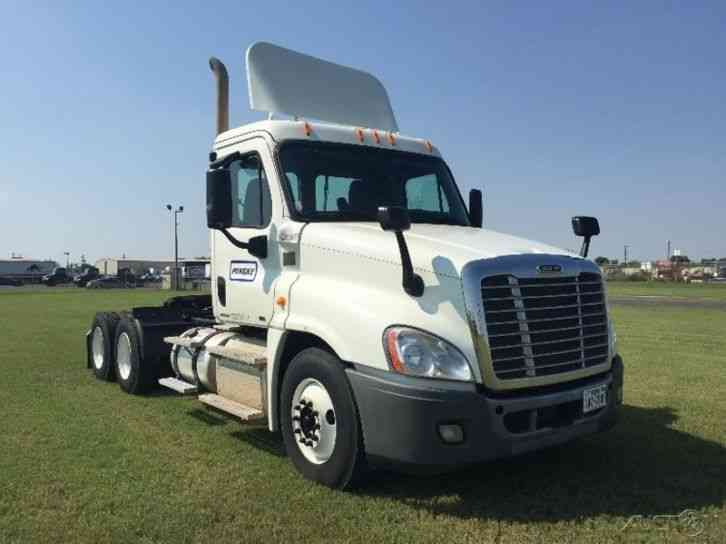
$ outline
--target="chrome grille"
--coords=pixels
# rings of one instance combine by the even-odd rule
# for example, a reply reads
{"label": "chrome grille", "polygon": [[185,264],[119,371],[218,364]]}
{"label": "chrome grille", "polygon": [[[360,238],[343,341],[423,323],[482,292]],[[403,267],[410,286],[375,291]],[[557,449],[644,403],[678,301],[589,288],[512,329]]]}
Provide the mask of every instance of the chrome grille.
{"label": "chrome grille", "polygon": [[481,294],[494,374],[501,380],[542,376],[568,372],[605,363],[608,355],[608,332],[605,300],[601,276],[596,273],[582,272],[576,276],[544,278],[520,278],[507,274],[486,277],[481,282]]}

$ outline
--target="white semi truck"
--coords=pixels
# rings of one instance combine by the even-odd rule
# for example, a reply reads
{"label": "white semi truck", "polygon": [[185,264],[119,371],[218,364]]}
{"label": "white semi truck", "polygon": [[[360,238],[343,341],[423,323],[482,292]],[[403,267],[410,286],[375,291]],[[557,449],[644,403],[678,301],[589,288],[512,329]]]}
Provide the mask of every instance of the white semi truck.
{"label": "white semi truck", "polygon": [[472,189],[467,209],[446,163],[430,141],[401,135],[385,89],[372,75],[265,43],[256,43],[247,50],[246,63],[251,109],[269,112],[269,119],[229,130],[227,70],[217,58],[209,61],[217,82],[217,132],[207,170],[207,219],[210,232],[212,282],[211,295],[176,297],[159,307],[139,307],[120,313],[97,313],[87,334],[88,365],[100,379],[117,380],[124,391],[140,395],[159,383],[185,395],[194,395],[208,407],[280,432],[290,459],[303,476],[331,487],[344,488],[354,483],[367,467],[381,466],[441,470],[538,449],[611,428],[622,400],[623,367],[607,305],[604,281],[598,267],[586,258],[591,236],[600,233],[597,219],[574,217],[573,228],[585,240],[580,255],[482,228],[482,192]]}

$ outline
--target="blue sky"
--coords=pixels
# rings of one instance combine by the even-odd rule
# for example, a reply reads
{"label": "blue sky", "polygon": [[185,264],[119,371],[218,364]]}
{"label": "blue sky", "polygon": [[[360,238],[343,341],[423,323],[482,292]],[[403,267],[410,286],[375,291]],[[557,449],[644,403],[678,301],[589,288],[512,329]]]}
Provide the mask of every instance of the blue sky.
{"label": "blue sky", "polygon": [[208,238],[204,216],[204,174],[214,129],[213,84],[206,62],[210,55],[220,56],[230,68],[233,126],[262,118],[248,109],[243,67],[244,49],[255,40],[268,41],[375,73],[387,86],[402,133],[431,139],[441,149],[463,191],[476,186],[485,190],[485,222],[490,228],[576,249],[568,219],[575,214],[598,215],[604,233],[593,242],[593,254],[622,258],[623,244],[629,244],[631,258],[662,258],[667,238],[692,257],[726,256],[726,31],[726,3],[678,2],[393,3],[238,2],[206,4],[177,2],[39,3],[1,1],[0,46],[0,259],[13,253],[64,260],[63,251],[93,260],[102,256],[167,257],[171,252],[171,223],[165,203],[185,205],[180,245],[185,256],[207,255]]}

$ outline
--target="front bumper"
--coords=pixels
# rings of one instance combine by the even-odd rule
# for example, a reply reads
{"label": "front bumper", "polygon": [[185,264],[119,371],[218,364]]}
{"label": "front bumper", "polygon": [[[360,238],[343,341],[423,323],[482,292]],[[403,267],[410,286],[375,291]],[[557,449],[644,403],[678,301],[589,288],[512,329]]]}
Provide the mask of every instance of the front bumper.
{"label": "front bumper", "polygon": [[[534,392],[500,395],[480,391],[473,385],[412,378],[359,367],[346,370],[358,404],[366,453],[371,464],[400,464],[440,470],[457,465],[468,464],[524,453],[563,443],[578,437],[608,429],[615,424],[618,405],[622,403],[623,365],[621,357],[615,356],[611,371],[591,378],[544,388]],[[605,407],[589,414],[582,414],[583,390],[601,384],[608,386],[608,401]],[[463,429],[464,441],[458,444],[445,443],[440,434],[440,426],[457,423]]]}

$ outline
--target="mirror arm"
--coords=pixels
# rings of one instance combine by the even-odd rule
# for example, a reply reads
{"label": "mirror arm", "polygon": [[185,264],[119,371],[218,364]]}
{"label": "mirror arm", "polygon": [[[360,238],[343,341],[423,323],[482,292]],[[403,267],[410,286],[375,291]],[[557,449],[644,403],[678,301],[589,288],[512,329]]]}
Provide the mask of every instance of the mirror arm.
{"label": "mirror arm", "polygon": [[218,230],[226,237],[228,241],[236,247],[242,249],[246,250],[252,255],[259,258],[264,259],[267,257],[267,253],[266,249],[261,251],[255,249],[251,243],[247,242],[243,242],[237,239],[225,228],[220,228],[216,230]]}
{"label": "mirror arm", "polygon": [[591,236],[585,236],[583,242],[580,252],[580,256],[584,258],[587,258],[589,250],[591,240]]}
{"label": "mirror arm", "polygon": [[241,241],[237,239],[225,228],[221,228],[217,230],[219,230],[227,239],[231,243],[236,247],[242,249],[249,250],[249,244]]}
{"label": "mirror arm", "polygon": [[411,296],[416,297],[422,296],[424,289],[424,283],[421,277],[414,272],[410,254],[402,231],[396,229],[395,233],[401,257],[402,267],[402,284],[405,292]]}

